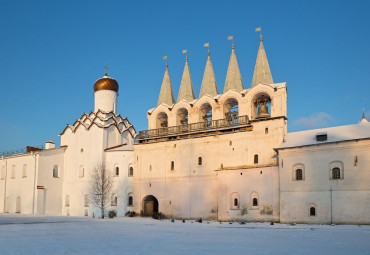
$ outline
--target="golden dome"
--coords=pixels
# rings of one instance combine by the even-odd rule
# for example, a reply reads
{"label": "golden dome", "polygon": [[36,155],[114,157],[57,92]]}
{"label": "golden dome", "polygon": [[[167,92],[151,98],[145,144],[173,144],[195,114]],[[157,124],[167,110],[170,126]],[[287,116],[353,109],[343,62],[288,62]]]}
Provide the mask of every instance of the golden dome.
{"label": "golden dome", "polygon": [[94,85],[94,92],[102,90],[111,90],[117,92],[118,92],[119,88],[118,82],[114,79],[110,77],[107,76],[107,73],[105,73],[105,76],[97,80]]}

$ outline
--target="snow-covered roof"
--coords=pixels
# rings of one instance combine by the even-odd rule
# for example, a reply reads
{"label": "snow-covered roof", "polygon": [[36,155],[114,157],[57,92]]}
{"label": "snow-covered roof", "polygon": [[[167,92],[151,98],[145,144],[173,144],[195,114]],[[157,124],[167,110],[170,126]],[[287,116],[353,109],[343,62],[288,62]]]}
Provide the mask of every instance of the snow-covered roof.
{"label": "snow-covered roof", "polygon": [[[284,149],[288,148],[319,144],[352,140],[362,139],[366,138],[370,138],[370,122],[360,122],[359,124],[349,125],[318,129],[296,132],[288,133],[285,138],[284,142],[282,144],[278,149]],[[323,141],[317,141],[316,135],[324,135],[327,134],[327,139]]]}

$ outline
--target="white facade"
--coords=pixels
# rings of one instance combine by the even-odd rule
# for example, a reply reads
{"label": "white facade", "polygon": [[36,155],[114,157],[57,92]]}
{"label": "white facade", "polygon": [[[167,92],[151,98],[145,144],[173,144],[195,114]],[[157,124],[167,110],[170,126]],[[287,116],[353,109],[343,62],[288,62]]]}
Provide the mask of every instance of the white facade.
{"label": "white facade", "polygon": [[100,211],[89,202],[91,172],[96,166],[105,165],[113,176],[113,187],[112,202],[107,210],[115,210],[120,217],[130,211],[146,216],[161,214],[167,217],[186,218],[204,218],[221,220],[260,221],[318,223],[370,224],[370,185],[370,125],[364,117],[360,124],[292,133],[287,133],[287,83],[274,83],[272,77],[261,37],[253,80],[251,88],[244,89],[233,45],[223,95],[218,93],[209,51],[199,99],[195,98],[187,58],[178,99],[175,103],[167,65],[157,106],[147,111],[148,129],[137,133],[130,122],[116,113],[118,83],[106,75],[94,83],[95,108],[93,112],[85,113],[72,125],[68,125],[61,134],[61,147],[57,149],[51,141],[47,142],[44,151],[33,147],[26,153],[5,155],[0,158],[0,212],[47,215],[100,216]]}

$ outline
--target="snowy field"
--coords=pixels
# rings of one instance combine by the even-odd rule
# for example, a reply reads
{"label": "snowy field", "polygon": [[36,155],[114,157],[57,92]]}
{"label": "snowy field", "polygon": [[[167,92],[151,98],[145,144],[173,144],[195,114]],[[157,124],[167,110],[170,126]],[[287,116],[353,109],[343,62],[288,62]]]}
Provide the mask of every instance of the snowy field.
{"label": "snowy field", "polygon": [[140,218],[92,219],[73,217],[39,217],[18,215],[0,214],[0,255],[33,254],[66,254],[71,255],[90,254],[109,254],[158,254],[162,255],[171,254],[252,254],[341,254],[345,255],[370,254],[370,226],[344,225],[329,226],[325,225],[298,225],[294,226],[282,224],[271,225],[267,223],[248,223],[244,225],[203,221],[203,224],[188,220],[184,223],[177,221],[173,223],[168,220],[159,221],[148,218]]}

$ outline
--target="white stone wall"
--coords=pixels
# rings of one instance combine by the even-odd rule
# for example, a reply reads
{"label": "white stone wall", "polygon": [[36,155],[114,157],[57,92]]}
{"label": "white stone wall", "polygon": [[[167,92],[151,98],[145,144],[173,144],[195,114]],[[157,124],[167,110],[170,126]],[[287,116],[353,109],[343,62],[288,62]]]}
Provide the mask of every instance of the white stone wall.
{"label": "white stone wall", "polygon": [[117,92],[110,90],[99,90],[94,93],[95,101],[95,106],[94,111],[96,112],[99,110],[106,112],[111,112],[116,113],[117,101]]}
{"label": "white stone wall", "polygon": [[[370,224],[370,200],[370,191],[369,187],[370,179],[369,169],[370,161],[370,140],[360,140],[358,141],[352,141],[324,144],[288,149],[279,150],[280,172],[280,222],[328,223],[351,224]],[[304,180],[294,180],[294,171],[296,163],[304,165]],[[331,178],[331,169],[338,165],[341,169],[341,179],[335,180]],[[316,216],[309,216],[309,209],[312,205],[316,207]]]}

